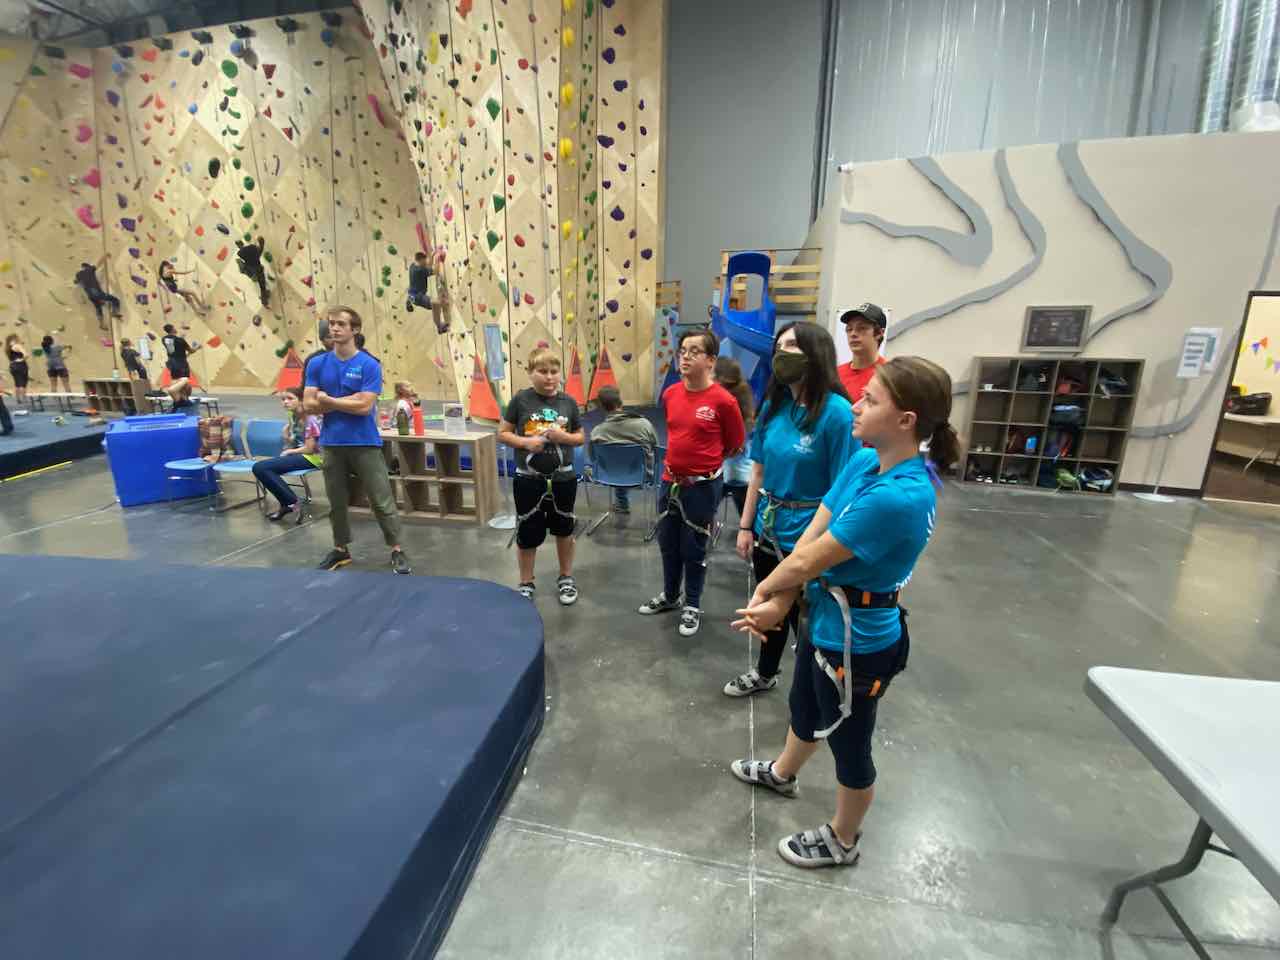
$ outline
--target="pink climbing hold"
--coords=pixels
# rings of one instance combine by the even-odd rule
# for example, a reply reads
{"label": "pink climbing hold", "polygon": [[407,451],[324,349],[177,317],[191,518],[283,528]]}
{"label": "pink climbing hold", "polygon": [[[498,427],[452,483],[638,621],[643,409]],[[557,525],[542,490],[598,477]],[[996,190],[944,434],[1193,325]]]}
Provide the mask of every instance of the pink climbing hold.
{"label": "pink climbing hold", "polygon": [[523,296],[524,303],[531,306],[534,305],[535,301],[534,297],[530,294],[526,292]]}
{"label": "pink climbing hold", "polygon": [[443,217],[446,222],[451,222],[453,218],[454,214],[453,208],[450,204],[446,203],[443,209]]}
{"label": "pink climbing hold", "polygon": [[88,205],[84,205],[76,210],[76,214],[79,220],[89,229],[97,229],[102,225],[96,221],[92,207]]}
{"label": "pink climbing hold", "polygon": [[373,94],[368,94],[367,99],[380,125],[386,128],[386,123],[378,98]]}
{"label": "pink climbing hold", "polygon": [[76,141],[80,143],[85,143],[92,139],[93,135],[93,130],[89,125],[82,123],[77,126],[77,131],[75,137]]}
{"label": "pink climbing hold", "polygon": [[101,184],[100,171],[96,167],[89,170],[82,179],[83,183],[94,188],[98,188]]}
{"label": "pink climbing hold", "polygon": [[72,63],[68,65],[68,72],[81,79],[86,79],[92,76],[92,69],[85,65],[77,63]]}

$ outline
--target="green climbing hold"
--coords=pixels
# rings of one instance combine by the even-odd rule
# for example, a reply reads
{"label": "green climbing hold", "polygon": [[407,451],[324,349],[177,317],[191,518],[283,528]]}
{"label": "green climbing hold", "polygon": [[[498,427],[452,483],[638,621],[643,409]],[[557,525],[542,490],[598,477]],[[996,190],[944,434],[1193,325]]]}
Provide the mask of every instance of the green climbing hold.
{"label": "green climbing hold", "polygon": [[394,244],[390,244],[387,249],[388,254],[394,256],[398,254],[397,248]]}
{"label": "green climbing hold", "polygon": [[378,287],[375,292],[375,296],[380,298],[384,296],[384,291],[383,287]]}
{"label": "green climbing hold", "polygon": [[492,200],[494,212],[501,212],[505,207],[505,196],[494,194]]}
{"label": "green climbing hold", "polygon": [[235,85],[225,89],[224,94],[229,97],[233,97],[237,95],[238,89]]}
{"label": "green climbing hold", "polygon": [[491,118],[496,120],[501,110],[501,106],[497,100],[491,97],[486,102],[486,108]]}
{"label": "green climbing hold", "polygon": [[486,238],[490,252],[496,247],[500,239],[497,233],[491,230],[487,232]]}
{"label": "green climbing hold", "polygon": [[263,252],[263,258],[269,263],[273,263],[273,255],[269,252]]}
{"label": "green climbing hold", "polygon": [[232,161],[233,167],[238,170],[241,169],[242,164],[239,158],[233,158]]}
{"label": "green climbing hold", "polygon": [[240,212],[242,216],[247,219],[253,217],[254,210],[253,205],[247,202],[242,205]]}
{"label": "green climbing hold", "polygon": [[30,75],[39,77],[48,75],[45,71],[37,65],[33,64],[30,69]]}
{"label": "green climbing hold", "polygon": [[373,233],[373,237],[375,241],[381,240],[383,235],[381,229],[375,229]]}
{"label": "green climbing hold", "polygon": [[509,295],[509,289],[505,281],[499,281],[499,287],[502,294],[505,300]]}
{"label": "green climbing hold", "polygon": [[594,190],[584,198],[586,203],[589,205],[595,205],[597,197],[597,191]]}
{"label": "green climbing hold", "polygon": [[490,65],[497,65],[497,53],[496,49],[491,49],[490,54]]}
{"label": "green climbing hold", "polygon": [[587,282],[590,283],[592,282],[594,274],[594,270],[591,268],[587,268],[586,274]]}
{"label": "green climbing hold", "polygon": [[230,110],[226,111],[234,118],[238,120],[242,118],[242,114],[234,110]]}
{"label": "green climbing hold", "polygon": [[221,69],[224,75],[229,79],[235,78],[238,74],[238,67],[232,60],[224,60],[221,64]]}
{"label": "green climbing hold", "polygon": [[251,191],[255,188],[255,180],[250,176],[246,175],[243,180],[244,189]]}
{"label": "green climbing hold", "polygon": [[[586,19],[592,16],[594,5],[594,0],[586,0],[584,15]],[[594,357],[592,362],[594,363]]]}
{"label": "green climbing hold", "polygon": [[495,317],[496,317],[497,313],[496,308],[495,308],[490,307],[489,310],[490,316]]}

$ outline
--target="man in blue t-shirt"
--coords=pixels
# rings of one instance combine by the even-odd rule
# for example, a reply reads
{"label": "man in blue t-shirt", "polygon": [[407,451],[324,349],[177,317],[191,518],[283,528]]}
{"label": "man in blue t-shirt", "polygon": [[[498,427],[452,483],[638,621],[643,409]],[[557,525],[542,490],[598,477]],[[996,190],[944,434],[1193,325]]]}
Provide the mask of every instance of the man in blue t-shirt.
{"label": "man in blue t-shirt", "polygon": [[382,389],[382,371],[379,361],[355,345],[363,320],[349,307],[337,306],[328,311],[328,328],[334,349],[310,359],[305,369],[304,412],[324,416],[320,444],[324,451],[324,473],[335,546],[321,563],[320,570],[336,570],[350,563],[349,476],[356,475],[391,551],[391,566],[398,575],[413,572],[399,542],[400,525],[378,428],[376,403]]}

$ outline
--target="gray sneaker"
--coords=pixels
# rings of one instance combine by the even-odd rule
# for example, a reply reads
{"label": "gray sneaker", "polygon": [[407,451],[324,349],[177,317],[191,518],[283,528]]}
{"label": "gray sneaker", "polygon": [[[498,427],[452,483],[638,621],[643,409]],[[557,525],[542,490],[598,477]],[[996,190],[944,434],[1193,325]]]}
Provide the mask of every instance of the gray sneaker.
{"label": "gray sneaker", "polygon": [[701,613],[700,609],[695,607],[686,605],[682,610],[679,627],[679,632],[682,636],[689,637],[694,636],[700,628]]}
{"label": "gray sneaker", "polygon": [[683,603],[683,596],[673,600],[669,600],[665,597],[665,593],[661,593],[640,606],[637,611],[643,615],[652,615],[680,609]]}
{"label": "gray sneaker", "polygon": [[794,776],[788,780],[783,780],[775,776],[772,771],[773,761],[751,760],[737,760],[732,763],[730,769],[734,776],[749,785],[766,787],[788,798],[794,798],[798,792],[798,780]]}
{"label": "gray sneaker", "polygon": [[805,868],[813,868],[856,865],[860,858],[859,846],[862,833],[858,833],[851,847],[845,847],[828,824],[824,824],[817,829],[804,831],[781,839],[778,845],[779,855],[794,866]]}
{"label": "gray sneaker", "polygon": [[723,691],[725,695],[733,697],[742,697],[772,689],[777,686],[777,676],[765,678],[754,668],[725,684]]}

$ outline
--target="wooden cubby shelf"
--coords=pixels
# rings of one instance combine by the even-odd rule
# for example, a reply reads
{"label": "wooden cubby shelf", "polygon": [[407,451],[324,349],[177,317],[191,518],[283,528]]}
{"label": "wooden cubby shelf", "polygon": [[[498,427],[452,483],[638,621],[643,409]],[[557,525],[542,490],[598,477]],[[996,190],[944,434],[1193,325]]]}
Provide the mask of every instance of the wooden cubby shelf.
{"label": "wooden cubby shelf", "polygon": [[[973,399],[960,476],[965,481],[1057,490],[1056,472],[1063,467],[1076,475],[1090,466],[1109,469],[1114,477],[1108,491],[1069,491],[1110,496],[1117,490],[1144,365],[1141,359],[1062,359],[1012,356],[974,358]],[[1079,424],[1063,423],[1063,407],[1078,407]],[[1116,378],[1125,383],[1124,393],[1115,392]]]}
{"label": "wooden cubby shelf", "polygon": [[[496,512],[499,498],[495,434],[482,431],[469,431],[465,436],[453,436],[439,430],[428,430],[422,436],[382,431],[383,453],[401,519],[413,521],[431,520],[486,525]],[[350,492],[350,513],[359,516],[373,516],[366,493],[357,479],[352,477]],[[463,447],[470,447],[471,469],[462,469]],[[434,458],[434,468],[428,461]]]}

